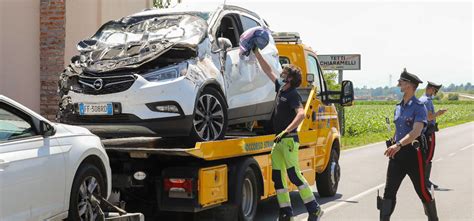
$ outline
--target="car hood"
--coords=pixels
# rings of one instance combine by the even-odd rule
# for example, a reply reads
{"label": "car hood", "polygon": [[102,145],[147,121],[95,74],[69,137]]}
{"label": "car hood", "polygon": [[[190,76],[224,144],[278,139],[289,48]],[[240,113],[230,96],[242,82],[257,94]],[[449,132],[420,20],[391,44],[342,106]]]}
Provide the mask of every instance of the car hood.
{"label": "car hood", "polygon": [[158,57],[173,47],[184,47],[196,49],[197,45],[204,39],[207,33],[207,22],[203,19],[197,16],[189,14],[169,14],[156,17],[126,17],[117,21],[111,21],[103,25],[94,36],[78,43],[77,48],[80,54],[77,60],[73,62],[87,71],[97,73],[120,69],[135,68]]}
{"label": "car hood", "polygon": [[59,123],[55,123],[56,133],[57,134],[64,134],[83,135],[92,135],[92,133],[87,129],[83,127],[70,125],[63,124]]}

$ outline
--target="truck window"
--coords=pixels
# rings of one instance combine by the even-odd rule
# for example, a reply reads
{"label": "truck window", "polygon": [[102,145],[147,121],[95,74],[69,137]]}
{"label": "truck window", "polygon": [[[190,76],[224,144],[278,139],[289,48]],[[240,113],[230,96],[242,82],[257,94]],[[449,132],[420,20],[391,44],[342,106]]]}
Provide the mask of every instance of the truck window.
{"label": "truck window", "polygon": [[251,28],[256,27],[261,25],[256,21],[253,19],[243,15],[240,15],[241,22],[243,30],[244,31],[245,31]]}
{"label": "truck window", "polygon": [[321,72],[319,71],[317,59],[313,56],[314,55],[309,54],[307,56],[307,69],[308,73],[314,74],[314,80],[313,85],[317,87],[317,91],[318,93],[322,91],[320,90],[324,90],[324,86],[321,83]]}

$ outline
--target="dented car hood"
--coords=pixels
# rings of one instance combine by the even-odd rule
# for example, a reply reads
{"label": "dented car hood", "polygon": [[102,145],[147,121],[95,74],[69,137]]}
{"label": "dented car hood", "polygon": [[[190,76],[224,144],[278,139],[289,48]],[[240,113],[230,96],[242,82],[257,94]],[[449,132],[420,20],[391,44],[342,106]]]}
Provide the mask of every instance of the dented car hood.
{"label": "dented car hood", "polygon": [[80,56],[75,65],[81,67],[90,72],[105,72],[118,69],[135,68],[158,57],[173,47],[182,47],[196,49],[198,44],[206,37],[208,25],[205,20],[197,16],[190,14],[170,14],[151,17],[126,17],[117,21],[111,21],[103,25],[94,36],[78,43],[77,48],[80,53]]}

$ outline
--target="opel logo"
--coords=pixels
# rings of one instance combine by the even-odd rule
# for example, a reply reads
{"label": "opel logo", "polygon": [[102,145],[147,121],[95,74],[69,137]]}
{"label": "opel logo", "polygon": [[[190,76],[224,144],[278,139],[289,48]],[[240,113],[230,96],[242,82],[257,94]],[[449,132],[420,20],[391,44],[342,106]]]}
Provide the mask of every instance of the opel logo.
{"label": "opel logo", "polygon": [[103,80],[99,78],[100,79],[96,79],[93,84],[95,90],[101,90],[103,86]]}

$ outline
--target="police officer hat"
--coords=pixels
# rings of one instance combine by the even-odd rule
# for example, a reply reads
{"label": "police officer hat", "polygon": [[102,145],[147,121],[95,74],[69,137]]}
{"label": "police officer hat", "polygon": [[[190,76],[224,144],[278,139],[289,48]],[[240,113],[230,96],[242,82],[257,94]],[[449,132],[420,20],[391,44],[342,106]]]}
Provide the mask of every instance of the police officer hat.
{"label": "police officer hat", "polygon": [[422,81],[415,75],[408,72],[407,71],[405,67],[402,73],[401,72],[400,79],[398,80],[402,80],[410,82],[417,85],[421,83],[423,83],[423,81]]}
{"label": "police officer hat", "polygon": [[436,89],[437,91],[443,86],[441,84],[437,84],[429,81],[426,82],[428,83],[427,87],[432,87]]}

